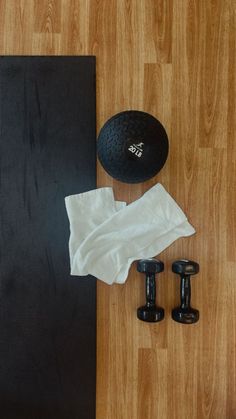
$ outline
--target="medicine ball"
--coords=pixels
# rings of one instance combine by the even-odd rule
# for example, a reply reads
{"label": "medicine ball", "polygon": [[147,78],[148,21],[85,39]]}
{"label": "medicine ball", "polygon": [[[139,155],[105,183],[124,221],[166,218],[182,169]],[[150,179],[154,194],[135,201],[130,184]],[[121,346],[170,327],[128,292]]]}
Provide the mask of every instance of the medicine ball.
{"label": "medicine ball", "polygon": [[122,182],[129,183],[138,183],[143,182],[151,178],[157,174],[165,164],[168,154],[169,147],[167,134],[163,126],[156,118],[149,114],[144,112],[134,110],[130,110],[116,114],[105,123],[100,132],[98,138],[97,147],[98,157],[104,169],[114,178]]}

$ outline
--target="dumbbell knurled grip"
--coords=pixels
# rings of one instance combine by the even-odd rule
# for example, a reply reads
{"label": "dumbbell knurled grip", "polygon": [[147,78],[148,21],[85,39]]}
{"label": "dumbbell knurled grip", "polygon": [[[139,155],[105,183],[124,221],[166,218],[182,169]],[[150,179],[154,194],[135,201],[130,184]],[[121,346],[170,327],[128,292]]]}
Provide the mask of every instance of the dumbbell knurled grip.
{"label": "dumbbell knurled grip", "polygon": [[146,274],[146,294],[147,306],[150,307],[155,305],[156,297],[156,286],[155,275],[153,274]]}
{"label": "dumbbell knurled grip", "polygon": [[190,277],[188,276],[182,276],[181,279],[180,295],[181,299],[181,308],[184,309],[190,307],[191,299],[191,288]]}

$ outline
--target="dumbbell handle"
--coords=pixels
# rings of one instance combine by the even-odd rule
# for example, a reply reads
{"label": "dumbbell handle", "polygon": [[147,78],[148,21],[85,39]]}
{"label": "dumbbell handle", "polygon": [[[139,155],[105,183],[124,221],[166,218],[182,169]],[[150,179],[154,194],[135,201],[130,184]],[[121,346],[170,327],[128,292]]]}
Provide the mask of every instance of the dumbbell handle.
{"label": "dumbbell handle", "polygon": [[182,276],[181,279],[180,293],[181,301],[181,307],[182,309],[186,309],[190,307],[191,297],[191,289],[190,276],[188,275],[186,276]]}
{"label": "dumbbell handle", "polygon": [[155,274],[146,273],[146,305],[149,307],[155,306],[156,296],[156,287]]}

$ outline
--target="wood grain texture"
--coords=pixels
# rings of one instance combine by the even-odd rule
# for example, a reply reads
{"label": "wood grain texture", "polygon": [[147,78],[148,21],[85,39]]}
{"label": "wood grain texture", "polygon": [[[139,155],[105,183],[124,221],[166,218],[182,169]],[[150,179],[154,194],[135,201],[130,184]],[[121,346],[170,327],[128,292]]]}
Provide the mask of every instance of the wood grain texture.
{"label": "wood grain texture", "polygon": [[[167,382],[166,378],[167,374],[167,350],[146,349],[142,348],[138,350],[138,390],[137,419],[143,419],[145,412],[145,417],[152,418],[162,418],[167,417]],[[152,384],[157,382],[163,385],[155,386]]]}
{"label": "wood grain texture", "polygon": [[[158,302],[166,309],[166,318],[162,323],[154,325],[144,324],[136,319],[136,309],[144,301],[144,281],[133,263],[128,280],[124,286],[98,284],[97,333],[97,419],[234,419],[236,415],[236,383],[235,379],[236,345],[236,317],[235,310],[236,282],[236,210],[235,166],[236,154],[235,140],[236,124],[235,108],[236,86],[235,68],[236,6],[235,0],[64,0],[44,1],[22,0],[18,2],[11,0],[0,0],[0,54],[95,54],[97,58],[97,130],[113,114],[125,109],[142,109],[159,118],[166,128],[170,139],[170,154],[165,167],[155,178],[140,185],[121,184],[108,176],[98,163],[98,186],[113,186],[116,198],[130,203],[157,182],[161,182],[178,202],[196,229],[197,234],[187,239],[180,239],[159,255],[166,267],[158,282]],[[171,271],[171,262],[180,257],[192,258],[200,263],[201,271],[193,281],[192,305],[200,309],[200,322],[192,326],[179,325],[171,320],[171,309],[178,304],[179,280]]]}
{"label": "wood grain texture", "polygon": [[173,0],[156,0],[155,5],[152,0],[147,0],[142,2],[143,12],[143,17],[142,21],[144,34],[145,44],[144,55],[144,59],[146,63],[160,62],[161,63],[171,63],[172,51],[172,26],[173,4]]}
{"label": "wood grain texture", "polygon": [[61,33],[61,0],[34,0],[34,32],[43,33]]}

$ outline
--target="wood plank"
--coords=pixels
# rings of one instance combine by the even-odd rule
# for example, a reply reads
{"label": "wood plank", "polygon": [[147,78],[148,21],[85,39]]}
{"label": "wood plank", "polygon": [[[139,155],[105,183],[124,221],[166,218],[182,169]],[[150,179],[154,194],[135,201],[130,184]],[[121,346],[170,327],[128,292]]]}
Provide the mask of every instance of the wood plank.
{"label": "wood plank", "polygon": [[229,54],[228,45],[229,17],[229,11],[228,2],[215,1],[213,2],[199,2],[200,12],[200,20],[201,24],[199,29],[202,35],[201,40],[201,53],[202,57],[201,74],[200,113],[199,111],[200,123],[200,133],[199,144],[203,147],[208,147],[227,148],[227,111],[228,89],[228,78],[227,78]]}
{"label": "wood plank", "polygon": [[10,55],[30,55],[32,50],[33,21],[34,17],[32,0],[23,0],[16,2],[14,0],[10,0],[5,2],[5,13],[3,16],[4,39],[3,50],[4,53]]}
{"label": "wood plank", "polygon": [[236,124],[236,114],[235,110],[236,106],[236,77],[235,73],[236,59],[236,38],[235,34],[236,30],[236,9],[235,2],[232,1],[230,5],[229,12],[229,50],[230,52],[228,60],[229,60],[228,71],[228,103],[227,126],[227,168],[228,166],[227,175],[227,260],[234,262],[236,261],[236,213],[235,206],[236,188],[234,180],[236,175],[236,144],[235,140]]}
{"label": "wood plank", "polygon": [[168,0],[163,2],[162,0],[147,0],[142,2],[143,8],[143,27],[145,42],[144,56],[143,58],[144,62],[149,63],[172,63],[172,34],[173,4],[173,0]]}
{"label": "wood plank", "polygon": [[61,0],[61,50],[66,52],[66,54],[71,55],[79,55],[88,54],[88,44],[89,40],[88,33],[90,27],[89,24],[89,2],[82,0]]}
{"label": "wood plank", "polygon": [[[167,351],[165,350],[146,349],[140,348],[138,352],[138,398],[137,411],[136,415],[137,419],[151,419],[155,417],[158,418],[162,418],[166,417],[167,411]],[[153,383],[158,383],[158,385],[153,385]]]}
{"label": "wood plank", "polygon": [[227,355],[227,392],[226,415],[227,418],[232,418],[236,417],[236,377],[235,373],[236,369],[236,357],[235,353],[236,343],[236,317],[235,315],[236,299],[235,274],[236,266],[235,262],[228,264],[227,274],[226,288],[225,292],[227,297]]}
{"label": "wood plank", "polygon": [[[226,306],[227,296],[224,275],[224,265],[226,258],[226,180],[224,175],[227,167],[226,153],[216,149],[199,149],[199,161],[202,161],[197,173],[198,183],[196,193],[200,201],[199,203],[204,209],[204,215],[199,219],[198,232],[199,236],[197,250],[201,269],[194,293],[201,314],[200,327],[198,360],[201,366],[198,370],[197,407],[198,415],[203,418],[226,417],[226,389],[227,377],[224,372],[227,367],[226,363],[227,357],[227,310],[221,309]],[[222,385],[218,386],[219,381]]]}
{"label": "wood plank", "polygon": [[61,33],[61,0],[34,0],[34,32],[39,33]]}

